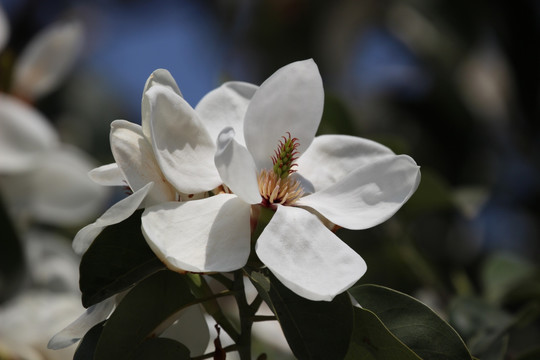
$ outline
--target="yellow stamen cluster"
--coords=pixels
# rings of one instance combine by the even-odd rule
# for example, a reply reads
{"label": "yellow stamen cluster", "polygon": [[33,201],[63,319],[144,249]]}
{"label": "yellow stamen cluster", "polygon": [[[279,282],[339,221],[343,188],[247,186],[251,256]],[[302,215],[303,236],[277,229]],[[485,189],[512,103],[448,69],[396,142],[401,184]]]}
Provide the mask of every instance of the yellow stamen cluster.
{"label": "yellow stamen cluster", "polygon": [[302,197],[304,193],[299,181],[291,177],[283,178],[279,176],[271,169],[263,169],[258,176],[259,191],[263,199],[262,205],[267,206],[271,206],[272,204],[291,205],[295,203],[298,199]]}

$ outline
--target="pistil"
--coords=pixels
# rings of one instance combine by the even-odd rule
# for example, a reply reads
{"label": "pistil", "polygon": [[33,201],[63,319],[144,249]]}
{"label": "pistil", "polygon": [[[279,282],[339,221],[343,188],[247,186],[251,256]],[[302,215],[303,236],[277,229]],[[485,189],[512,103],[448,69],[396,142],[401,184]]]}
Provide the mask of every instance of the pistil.
{"label": "pistil", "polygon": [[292,138],[289,132],[287,137],[283,136],[279,144],[272,157],[273,169],[263,169],[258,175],[258,179],[259,191],[263,199],[262,206],[272,207],[273,204],[289,205],[294,204],[304,193],[299,181],[289,175],[295,172],[296,160],[298,155],[297,148],[299,144],[297,138]]}

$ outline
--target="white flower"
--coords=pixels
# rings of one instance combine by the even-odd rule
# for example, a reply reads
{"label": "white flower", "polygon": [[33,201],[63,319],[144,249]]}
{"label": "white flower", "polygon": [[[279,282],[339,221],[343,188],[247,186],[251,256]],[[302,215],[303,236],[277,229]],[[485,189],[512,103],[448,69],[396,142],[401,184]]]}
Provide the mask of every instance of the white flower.
{"label": "white flower", "polygon": [[80,300],[80,293],[78,289],[78,268],[80,259],[72,251],[68,240],[54,233],[40,230],[31,230],[23,235],[21,239],[25,251],[27,268],[27,276],[17,294],[10,298],[0,306],[0,358],[50,360],[73,359],[74,349],[68,349],[58,352],[51,351],[46,348],[47,342],[52,335],[67,325],[70,320],[83,310]]}
{"label": "white flower", "polygon": [[[73,248],[79,254],[84,253],[99,233],[106,227],[120,222],[128,218],[138,208],[171,201],[195,199],[203,197],[205,192],[219,185],[219,176],[213,164],[213,154],[215,146],[208,135],[200,134],[194,137],[201,142],[193,145],[190,131],[199,129],[198,119],[186,109],[194,110],[185,102],[175,81],[167,70],[159,69],[151,74],[144,86],[141,109],[141,126],[121,119],[111,122],[110,142],[113,155],[116,162],[99,167],[89,173],[90,178],[99,184],[109,186],[127,186],[132,194],[115,204],[93,223],[86,226],[78,232],[73,242]],[[184,151],[178,156],[176,149],[180,146]]]}
{"label": "white flower", "polygon": [[[0,190],[16,220],[24,224],[28,220],[64,226],[79,225],[101,208],[107,192],[89,181],[86,174],[94,165],[89,157],[74,147],[61,143],[58,135],[46,118],[28,104],[53,90],[63,79],[73,65],[82,47],[83,28],[77,21],[54,23],[38,34],[17,58],[13,69],[14,73],[11,81],[10,95],[0,93]],[[0,6],[0,52],[4,49],[9,37],[9,26],[7,18]]]}
{"label": "white flower", "polygon": [[0,192],[17,220],[24,223],[29,220],[64,226],[77,225],[89,218],[101,208],[107,194],[104,188],[98,186],[88,179],[87,172],[94,166],[92,160],[77,148],[61,143],[55,130],[43,116],[27,104],[10,95],[0,94]]}
{"label": "white flower", "polygon": [[10,359],[57,360],[65,360],[72,359],[76,348],[63,350],[59,352],[47,349],[47,344],[50,337],[64,326],[81,311],[80,295],[73,293],[58,293],[42,290],[26,290],[0,307],[0,356],[3,355]]}
{"label": "white flower", "polygon": [[215,139],[224,126],[236,125],[241,128],[244,114],[249,100],[257,88],[255,85],[239,82],[229,82],[206,95],[195,110],[184,100],[175,81],[167,70],[159,69],[150,74],[143,91],[141,115],[141,126],[122,120],[116,120],[111,125],[111,148],[116,162],[99,167],[89,173],[91,179],[99,184],[107,186],[127,186],[134,193],[115,204],[93,223],[86,226],[78,232],[73,242],[73,248],[79,254],[84,253],[99,233],[106,227],[120,222],[128,218],[136,209],[165,202],[194,200],[206,197],[207,193],[223,184],[214,163],[214,156],[216,149]]}
{"label": "white flower", "polygon": [[[275,214],[256,241],[255,249],[259,258],[285,285],[298,294],[312,300],[330,300],[356,282],[366,272],[366,265],[362,258],[323,224],[330,223],[350,229],[363,229],[375,226],[391,217],[409,198],[417,188],[420,178],[419,166],[407,155],[396,155],[383,145],[357,137],[334,135],[315,137],[322,113],[324,97],[322,82],[316,65],[311,59],[290,64],[280,69],[258,88],[240,83],[227,84],[206,96],[192,113],[193,124],[198,125],[197,116],[203,119],[205,124],[189,131],[189,149],[182,128],[175,132],[180,138],[178,147],[171,143],[164,150],[164,155],[174,154],[177,159],[189,160],[200,143],[204,149],[203,155],[189,163],[194,170],[201,158],[200,170],[212,174],[207,163],[208,134],[217,135],[214,160],[220,179],[211,184],[224,183],[224,192],[215,196],[191,202],[167,202],[146,208],[142,218],[142,228],[149,245],[168,267],[174,270],[200,272],[221,272],[239,269],[245,265],[250,254],[251,227],[259,205],[275,209]],[[189,180],[187,172],[171,161],[166,170],[160,162],[164,175],[177,173]],[[283,163],[283,176],[278,176],[273,168],[280,158]],[[187,107],[178,110],[186,112]]]}

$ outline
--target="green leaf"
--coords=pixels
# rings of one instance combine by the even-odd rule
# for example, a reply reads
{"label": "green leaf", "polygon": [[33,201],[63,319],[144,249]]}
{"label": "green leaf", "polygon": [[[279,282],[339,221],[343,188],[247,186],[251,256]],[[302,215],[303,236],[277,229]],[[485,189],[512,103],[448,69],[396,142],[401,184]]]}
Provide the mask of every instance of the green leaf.
{"label": "green leaf", "polygon": [[367,360],[420,360],[420,358],[389,331],[374,313],[366,309],[354,308],[354,318],[355,316],[354,328],[348,352],[345,360],[354,360],[358,359]]}
{"label": "green leaf", "polygon": [[147,338],[155,336],[156,329],[161,326],[167,326],[175,320],[177,312],[192,304],[195,300],[183,275],[167,270],[156,273],[142,281],[127,294],[107,321],[96,349],[96,359],[104,360],[125,359],[133,357],[136,353],[135,349]]}
{"label": "green leaf", "polygon": [[358,302],[362,307],[373,312],[394,335],[424,360],[436,359],[453,360],[471,359],[471,356],[464,343],[455,330],[425,305],[410,296],[385,287],[373,285],[362,285],[351,288],[349,292]]}
{"label": "green leaf", "polygon": [[109,226],[102,231],[82,257],[80,267],[80,288],[82,292],[82,301],[84,306],[88,307],[124,290],[153,273],[164,268],[163,264],[148,246],[141,232],[141,216],[142,210],[138,210],[131,216],[121,223]]}
{"label": "green leaf", "polygon": [[353,309],[349,298],[346,293],[336,296],[333,301],[311,301],[297,295],[283,285],[270,273],[262,273],[252,272],[249,276],[263,299],[270,300],[269,306],[274,312],[280,324],[290,347],[296,357],[300,359],[339,359],[344,357],[348,349],[353,326]]}
{"label": "green leaf", "polygon": [[105,321],[102,321],[91,328],[84,336],[77,347],[74,356],[73,360],[93,360],[97,343],[101,335]]}
{"label": "green leaf", "polygon": [[1,234],[0,247],[0,304],[12,296],[20,287],[24,283],[23,279],[25,275],[25,265],[24,252],[19,237],[6,209],[0,197],[0,228]]}
{"label": "green leaf", "polygon": [[153,360],[157,359],[162,360],[190,360],[190,353],[189,349],[179,342],[165,338],[152,338],[142,343],[136,350],[134,360]]}

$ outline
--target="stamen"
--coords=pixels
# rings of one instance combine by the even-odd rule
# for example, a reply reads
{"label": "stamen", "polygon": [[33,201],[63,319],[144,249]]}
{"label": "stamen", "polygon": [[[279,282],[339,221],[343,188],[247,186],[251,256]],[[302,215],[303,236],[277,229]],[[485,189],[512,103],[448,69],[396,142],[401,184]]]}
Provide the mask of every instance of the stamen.
{"label": "stamen", "polygon": [[260,194],[263,198],[263,205],[268,206],[272,206],[272,204],[290,205],[294,204],[297,200],[303,196],[304,193],[299,181],[291,177],[281,178],[272,170],[263,169],[258,176],[258,182]]}

